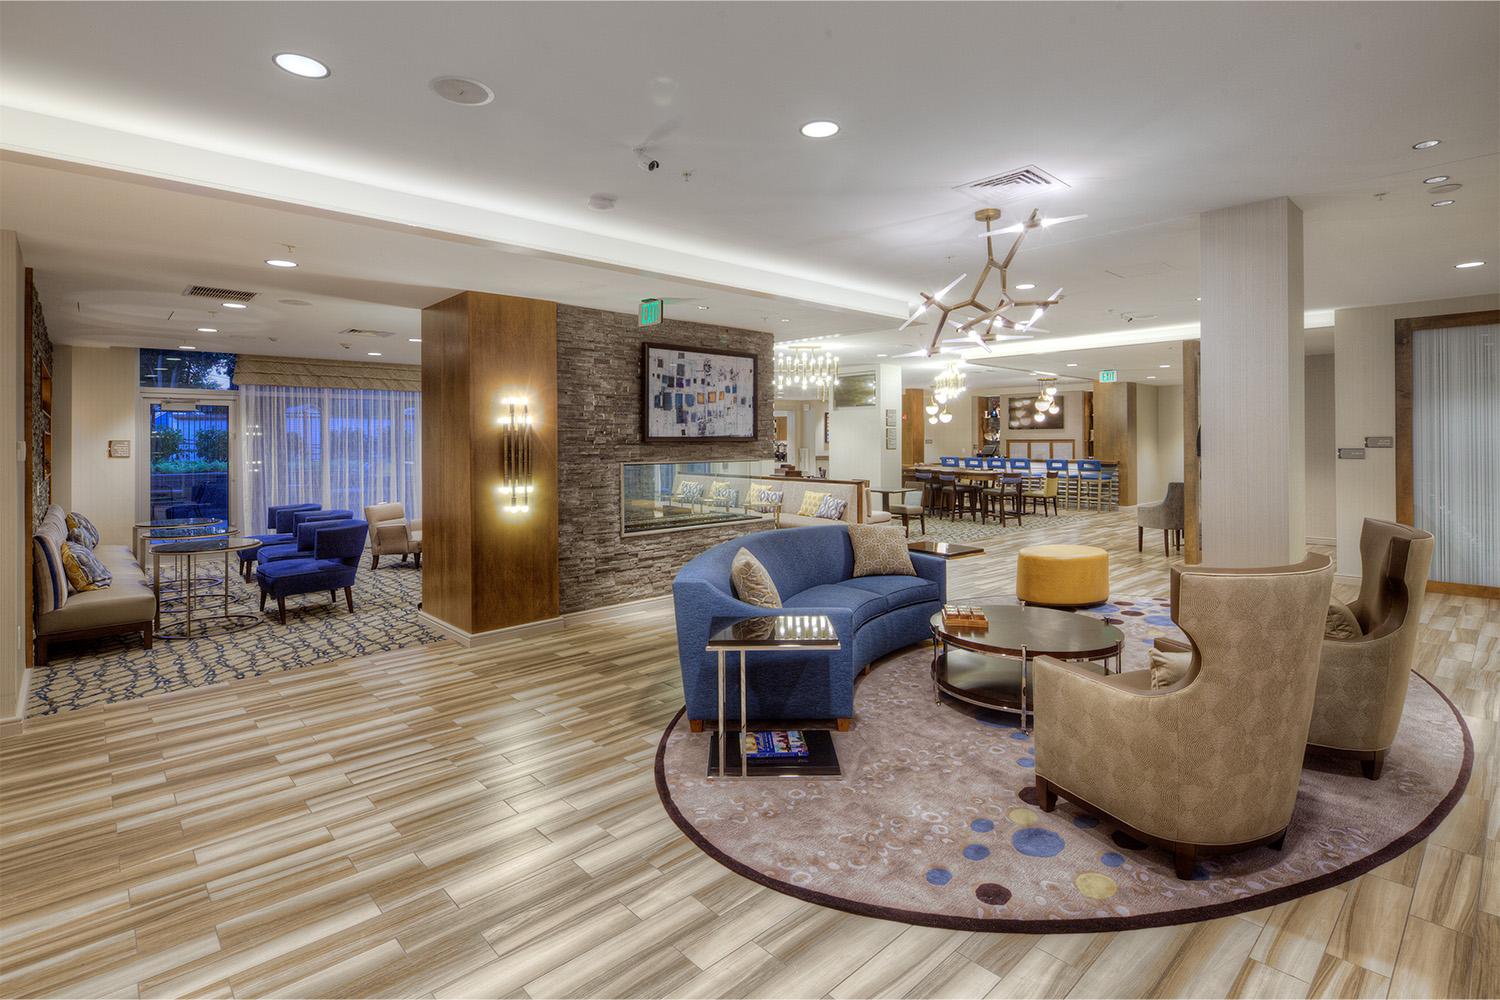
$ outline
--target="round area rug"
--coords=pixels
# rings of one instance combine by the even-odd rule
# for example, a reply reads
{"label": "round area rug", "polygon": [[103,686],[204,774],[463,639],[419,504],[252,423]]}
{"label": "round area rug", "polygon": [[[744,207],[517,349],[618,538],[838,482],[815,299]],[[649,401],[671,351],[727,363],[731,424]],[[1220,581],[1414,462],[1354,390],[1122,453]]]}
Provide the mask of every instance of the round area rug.
{"label": "round area rug", "polygon": [[[1176,879],[1170,853],[1143,844],[1063,799],[1049,815],[1035,804],[1032,737],[1017,730],[1018,717],[933,698],[929,648],[918,647],[887,657],[856,683],[854,728],[833,736],[843,774],[842,778],[706,778],[711,731],[692,735],[681,712],[662,737],[656,760],[657,789],[673,821],[706,853],[736,873],[796,898],[856,913],[929,926],[1029,933],[1110,931],[1205,920],[1264,907],[1334,886],[1392,859],[1428,835],[1456,804],[1474,762],[1472,740],[1455,706],[1421,675],[1412,674],[1402,723],[1379,782],[1366,780],[1355,762],[1312,756],[1305,763],[1295,810],[1283,851],[1264,848],[1200,859],[1190,881]],[[1118,625],[1126,634],[1124,670],[1145,668],[1151,643],[1158,635],[1180,636],[1160,600],[1118,598],[1087,613]]]}

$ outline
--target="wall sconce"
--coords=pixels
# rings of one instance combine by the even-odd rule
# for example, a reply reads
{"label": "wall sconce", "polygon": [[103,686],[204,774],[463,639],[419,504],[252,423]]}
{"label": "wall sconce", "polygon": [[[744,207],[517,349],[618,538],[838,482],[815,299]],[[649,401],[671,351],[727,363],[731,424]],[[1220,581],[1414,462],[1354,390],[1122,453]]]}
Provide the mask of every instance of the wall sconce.
{"label": "wall sconce", "polygon": [[500,430],[500,480],[494,487],[501,514],[529,514],[532,495],[535,491],[532,455],[532,420],[525,397],[508,397],[500,400],[495,422]]}

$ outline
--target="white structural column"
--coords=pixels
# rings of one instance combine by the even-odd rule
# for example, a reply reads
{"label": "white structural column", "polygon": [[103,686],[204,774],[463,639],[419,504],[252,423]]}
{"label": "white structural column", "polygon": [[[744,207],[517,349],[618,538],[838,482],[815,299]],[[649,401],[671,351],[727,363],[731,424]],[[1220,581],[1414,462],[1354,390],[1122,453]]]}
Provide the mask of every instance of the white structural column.
{"label": "white structural column", "polygon": [[1302,210],[1286,197],[1204,213],[1200,218],[1202,319],[1200,398],[1203,562],[1215,566],[1273,566],[1299,562],[1305,555],[1303,256]]}

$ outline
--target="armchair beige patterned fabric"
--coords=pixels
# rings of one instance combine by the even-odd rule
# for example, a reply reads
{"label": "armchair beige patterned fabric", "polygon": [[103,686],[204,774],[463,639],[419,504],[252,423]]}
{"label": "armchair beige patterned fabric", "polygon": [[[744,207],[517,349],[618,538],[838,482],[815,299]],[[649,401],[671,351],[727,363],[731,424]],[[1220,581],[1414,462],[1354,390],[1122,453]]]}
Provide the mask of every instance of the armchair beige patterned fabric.
{"label": "armchair beige patterned fabric", "polygon": [[364,515],[369,527],[372,569],[377,569],[380,555],[400,555],[403,563],[409,554],[414,556],[417,568],[421,568],[422,539],[421,520],[407,522],[402,503],[393,502],[364,507]]}
{"label": "armchair beige patterned fabric", "polygon": [[1365,776],[1377,781],[1400,722],[1435,540],[1429,532],[1396,523],[1369,518],[1364,520],[1360,543],[1362,578],[1360,595],[1339,618],[1352,616],[1360,634],[1347,638],[1325,637],[1308,743],[1309,749],[1360,760]]}
{"label": "armchair beige patterned fabric", "polygon": [[[1051,812],[1058,794],[1113,819],[1137,837],[1173,851],[1178,878],[1190,878],[1197,855],[1231,852],[1265,844],[1279,847],[1293,812],[1317,679],[1324,614],[1333,578],[1329,557],[1316,554],[1297,566],[1249,569],[1213,569],[1180,565],[1172,569],[1172,615],[1191,641],[1192,663],[1176,683],[1153,690],[1148,670],[1102,677],[1081,665],[1040,656],[1033,661],[1036,788],[1042,810]],[[1158,639],[1159,648],[1184,649]]]}

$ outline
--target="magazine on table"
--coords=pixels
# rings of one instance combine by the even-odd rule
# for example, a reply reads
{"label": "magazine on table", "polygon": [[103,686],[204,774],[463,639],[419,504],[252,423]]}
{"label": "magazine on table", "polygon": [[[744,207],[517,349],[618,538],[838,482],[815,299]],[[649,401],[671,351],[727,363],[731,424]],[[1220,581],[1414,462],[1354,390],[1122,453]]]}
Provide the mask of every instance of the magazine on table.
{"label": "magazine on table", "polygon": [[808,756],[809,751],[805,740],[801,731],[770,731],[766,732],[745,732],[742,737],[743,754],[748,759],[791,758]]}

